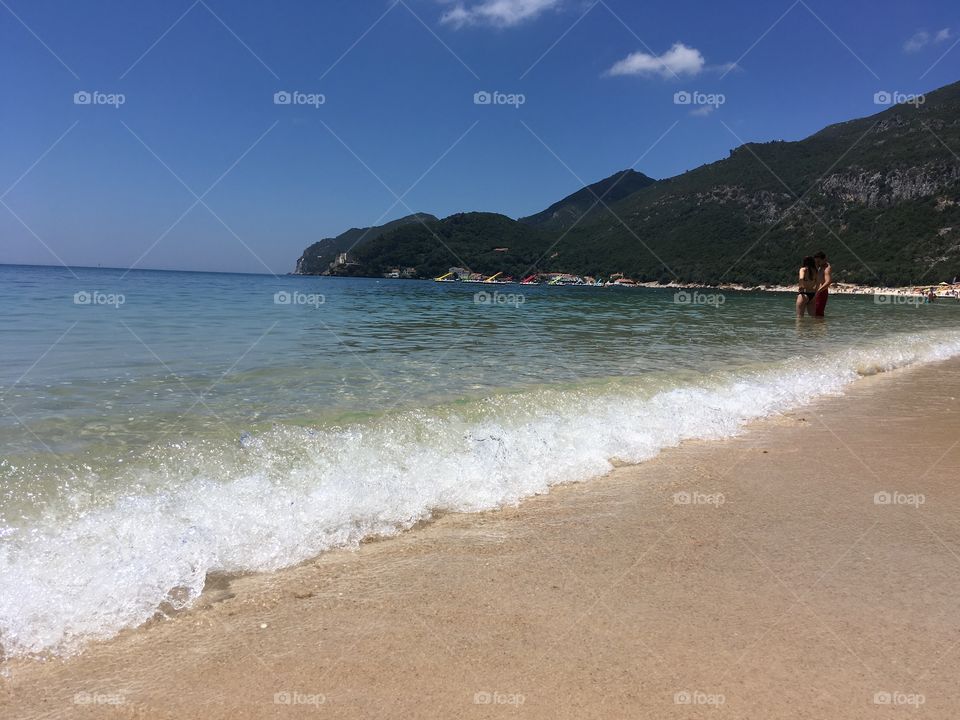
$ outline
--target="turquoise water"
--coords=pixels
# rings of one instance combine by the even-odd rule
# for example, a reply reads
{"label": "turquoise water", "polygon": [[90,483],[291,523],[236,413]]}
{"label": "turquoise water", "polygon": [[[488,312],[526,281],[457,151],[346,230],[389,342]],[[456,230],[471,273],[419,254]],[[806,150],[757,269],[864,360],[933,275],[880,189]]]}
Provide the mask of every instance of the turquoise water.
{"label": "turquoise water", "polygon": [[825,392],[839,392],[859,375],[960,354],[960,306],[877,303],[873,297],[832,296],[826,321],[793,317],[793,296],[758,293],[679,295],[673,290],[454,284],[411,281],[0,266],[0,620],[0,643],[9,654],[67,650],[147,620],[163,602],[188,603],[198,594],[208,573],[274,570],[327,550],[405,529],[438,510],[472,511],[516,502],[560,482],[587,480],[608,470],[613,457],[637,463],[686,438],[722,437],[738,432],[746,421],[802,404]]}
{"label": "turquoise water", "polygon": [[[741,364],[772,362],[828,346],[865,345],[888,333],[952,327],[958,317],[953,306],[902,307],[878,306],[868,297],[832,297],[830,323],[794,321],[791,296],[727,293],[721,306],[675,304],[673,290],[488,286],[405,281],[101,270],[0,267],[0,299],[5,309],[0,385],[7,408],[0,425],[0,442],[8,454],[50,451],[71,454],[89,448],[138,449],[162,439],[231,438],[279,423],[314,424],[532,387],[656,373],[704,373]],[[522,294],[522,304],[477,304],[476,292]],[[77,305],[74,293],[117,295],[118,305]],[[321,296],[314,305],[275,304],[277,292]]]}

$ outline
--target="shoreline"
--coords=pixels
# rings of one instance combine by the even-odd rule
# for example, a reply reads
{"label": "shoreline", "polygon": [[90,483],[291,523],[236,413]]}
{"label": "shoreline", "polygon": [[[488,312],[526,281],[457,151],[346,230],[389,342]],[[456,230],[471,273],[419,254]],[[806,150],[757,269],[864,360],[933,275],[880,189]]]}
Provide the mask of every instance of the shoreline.
{"label": "shoreline", "polygon": [[[589,283],[579,284],[574,283],[553,285],[546,283],[524,283],[517,281],[490,281],[471,280],[467,281],[443,281],[443,284],[461,284],[484,287],[510,286],[551,287],[613,287],[686,290],[703,290],[745,292],[798,293],[796,285],[781,285],[767,284],[748,286],[736,283],[724,283],[716,284],[675,282],[661,283],[657,281],[637,281],[626,284],[608,283],[600,286]],[[941,285],[937,283],[895,287],[891,286],[874,286],[851,283],[837,282],[830,288],[831,294],[844,295],[864,295],[924,297],[931,288],[940,300],[960,300],[960,283]],[[431,278],[414,278],[379,276],[361,276],[310,274],[292,272],[287,274],[288,277],[306,278],[392,280],[428,282],[437,280]]]}
{"label": "shoreline", "polygon": [[[103,716],[108,710],[118,717],[280,717],[319,709],[285,707],[285,698],[344,716],[421,716],[492,715],[517,708],[526,716],[624,716],[628,713],[687,716],[684,700],[744,716],[788,717],[801,700],[815,717],[874,717],[876,693],[923,695],[925,713],[957,714],[960,698],[943,659],[960,637],[953,609],[960,584],[945,568],[956,567],[959,534],[952,520],[957,501],[960,359],[862,378],[841,395],[754,424],[736,439],[684,443],[641,465],[624,466],[586,483],[562,486],[515,506],[472,515],[445,515],[394,538],[364,543],[358,551],[336,551],[278,573],[212,579],[198,606],[95,645],[68,660],[9,661],[0,708],[5,717]],[[818,475],[797,461],[818,449],[828,471]],[[874,503],[877,492],[890,494],[891,506]]]}
{"label": "shoreline", "polygon": [[[937,285],[893,287],[881,286],[871,286],[839,282],[830,287],[830,293],[841,295],[869,295],[923,297],[924,293],[920,288],[937,288]],[[637,284],[637,286],[651,288],[721,290],[744,292],[765,292],[797,294],[797,286],[769,285],[749,287],[737,284],[708,285],[693,283],[672,283],[662,284],[651,282]],[[938,299],[960,299],[960,283],[950,286],[945,286],[937,294]],[[954,294],[940,294],[940,292]]]}

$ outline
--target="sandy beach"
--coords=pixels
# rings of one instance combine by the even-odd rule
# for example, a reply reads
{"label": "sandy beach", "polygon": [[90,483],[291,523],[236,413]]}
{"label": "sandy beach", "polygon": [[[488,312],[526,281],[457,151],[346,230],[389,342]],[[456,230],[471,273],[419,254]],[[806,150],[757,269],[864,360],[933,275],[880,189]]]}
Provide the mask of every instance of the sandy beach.
{"label": "sandy beach", "polygon": [[735,440],[684,444],[641,466],[626,466],[589,483],[563,487],[512,508],[475,515],[448,515],[398,537],[335,553],[278,574],[214,579],[200,606],[96,644],[69,660],[9,661],[3,674],[0,715],[5,718],[513,717],[608,717],[863,718],[905,716],[952,718],[960,714],[955,668],[960,652],[960,531],[956,520],[960,497],[960,360],[862,379],[847,393],[757,424]]}

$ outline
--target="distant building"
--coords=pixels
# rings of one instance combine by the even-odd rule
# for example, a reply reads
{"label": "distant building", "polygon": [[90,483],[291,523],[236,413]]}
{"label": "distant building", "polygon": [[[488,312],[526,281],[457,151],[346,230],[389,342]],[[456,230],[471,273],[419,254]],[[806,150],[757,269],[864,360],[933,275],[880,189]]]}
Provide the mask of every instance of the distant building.
{"label": "distant building", "polygon": [[329,266],[331,272],[344,269],[349,266],[354,266],[358,264],[357,262],[350,258],[347,252],[343,252],[338,254],[336,258]]}

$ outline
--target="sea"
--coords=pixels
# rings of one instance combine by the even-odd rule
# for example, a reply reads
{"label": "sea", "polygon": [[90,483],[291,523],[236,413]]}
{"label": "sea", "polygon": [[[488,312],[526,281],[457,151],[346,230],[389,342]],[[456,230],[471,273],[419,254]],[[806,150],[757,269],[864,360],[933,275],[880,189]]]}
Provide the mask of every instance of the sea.
{"label": "sea", "polygon": [[819,397],[839,393],[863,376],[960,355],[960,302],[925,303],[908,297],[831,296],[825,319],[795,318],[793,294],[610,287],[566,287],[0,265],[0,658],[61,656],[194,602],[211,576],[275,571],[335,549],[402,532],[440,512],[473,512],[515,504],[561,483],[590,482],[620,463],[641,463],[686,440],[737,436],[749,422],[804,406]]}

